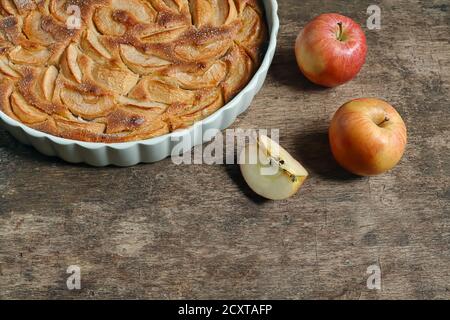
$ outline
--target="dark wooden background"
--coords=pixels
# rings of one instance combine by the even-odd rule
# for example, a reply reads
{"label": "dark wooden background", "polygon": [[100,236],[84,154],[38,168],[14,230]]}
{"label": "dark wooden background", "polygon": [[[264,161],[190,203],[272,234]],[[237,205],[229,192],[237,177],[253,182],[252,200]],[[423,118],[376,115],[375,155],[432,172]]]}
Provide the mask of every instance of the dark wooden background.
{"label": "dark wooden background", "polygon": [[[0,298],[277,298],[365,299],[378,298],[450,298],[450,191],[449,187],[450,127],[450,2],[446,0],[321,1],[313,0],[279,0],[281,25],[277,53],[265,86],[250,108],[233,127],[238,128],[280,128],[283,145],[305,164],[311,175],[300,194],[289,200],[278,202],[265,201],[255,196],[245,185],[236,166],[174,165],[170,160],[128,168],[97,168],[67,164],[59,160],[42,156],[29,147],[22,146],[0,128]],[[405,118],[409,131],[409,144],[403,160],[392,172],[373,178],[357,178],[341,170],[331,156],[327,140],[327,128],[334,111],[347,100],[363,96],[378,97],[391,102]],[[309,83],[298,73],[293,53],[294,40],[301,27],[316,15],[327,12],[340,12],[365,25],[367,7],[376,2],[382,9],[382,29],[378,32],[365,29],[370,49],[366,65],[357,79],[336,89],[324,90]],[[366,268],[377,263],[382,270],[382,291],[372,291],[366,288]],[[82,291],[68,291],[66,285],[68,265],[80,265],[82,274]]]}

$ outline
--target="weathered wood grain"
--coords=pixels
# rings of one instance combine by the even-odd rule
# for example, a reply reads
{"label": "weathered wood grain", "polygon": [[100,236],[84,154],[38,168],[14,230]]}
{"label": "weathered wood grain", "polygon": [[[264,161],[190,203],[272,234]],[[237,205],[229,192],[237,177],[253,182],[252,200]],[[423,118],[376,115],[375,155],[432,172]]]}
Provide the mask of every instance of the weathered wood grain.
{"label": "weathered wood grain", "polygon": [[[414,298],[450,299],[450,127],[449,123],[450,109],[450,4],[448,0],[378,0],[382,13],[382,31],[366,31],[370,48],[367,63],[355,81],[335,89],[323,90],[309,83],[298,73],[293,54],[293,44],[297,33],[308,20],[322,12],[341,12],[364,24],[367,8],[373,1],[354,1],[280,0],[281,29],[277,54],[265,86],[248,111],[234,126],[241,128],[280,128],[282,144],[300,159],[311,172],[311,177],[297,197],[283,202],[269,202],[256,197],[245,185],[236,166],[177,166],[166,160],[156,164],[120,169],[69,165],[59,160],[45,157],[13,140],[5,131],[0,130],[0,298],[99,298],[314,298],[330,299]],[[362,96],[379,97],[391,102],[405,118],[409,131],[409,144],[405,157],[395,170],[379,177],[358,179],[343,171],[332,159],[327,141],[327,128],[334,111],[347,100]],[[69,291],[66,287],[66,267],[79,264],[82,271],[82,291]],[[378,263],[382,271],[382,291],[371,291],[366,288],[366,268]]]}

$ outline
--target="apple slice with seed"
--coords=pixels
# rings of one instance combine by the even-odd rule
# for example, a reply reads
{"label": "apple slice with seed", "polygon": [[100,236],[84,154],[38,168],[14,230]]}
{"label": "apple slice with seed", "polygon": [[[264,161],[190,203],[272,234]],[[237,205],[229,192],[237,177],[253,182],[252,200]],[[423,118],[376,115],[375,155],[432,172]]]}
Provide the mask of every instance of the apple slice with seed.
{"label": "apple slice with seed", "polygon": [[262,197],[273,200],[281,200],[289,198],[296,194],[308,176],[308,173],[303,166],[278,144],[266,136],[260,135],[256,142],[247,144],[240,156],[240,165],[241,171],[245,180],[251,189]]}

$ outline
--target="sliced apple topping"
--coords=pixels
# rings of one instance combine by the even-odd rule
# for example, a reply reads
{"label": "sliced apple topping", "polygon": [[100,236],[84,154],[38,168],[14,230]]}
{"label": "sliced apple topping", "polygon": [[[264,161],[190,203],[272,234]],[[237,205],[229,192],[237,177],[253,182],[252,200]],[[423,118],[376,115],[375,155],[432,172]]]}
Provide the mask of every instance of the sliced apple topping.
{"label": "sliced apple topping", "polygon": [[166,104],[150,101],[142,101],[125,97],[123,96],[119,96],[118,101],[121,104],[127,106],[135,107],[152,110],[158,113],[162,113],[167,109],[168,105]]}
{"label": "sliced apple topping", "polygon": [[10,97],[14,89],[14,85],[13,81],[12,81],[7,78],[1,78],[0,76],[0,92],[3,93],[0,97],[0,111],[4,112],[6,114],[10,117],[16,120],[17,120],[17,118],[11,108]]}
{"label": "sliced apple topping", "polygon": [[253,69],[253,63],[249,56],[245,53],[243,49],[235,45],[231,51],[227,55],[224,59],[228,65],[228,74],[226,79],[222,84],[224,95],[225,101],[229,101],[233,97],[234,93],[238,91],[243,88],[248,81]]}
{"label": "sliced apple topping", "polygon": [[98,123],[90,121],[91,122],[81,121],[83,120],[77,121],[73,121],[67,120],[63,118],[56,118],[56,124],[63,132],[82,131],[90,132],[96,134],[103,134],[106,128],[106,125],[102,123]]}
{"label": "sliced apple topping", "polygon": [[263,23],[261,23],[261,18],[259,14],[250,6],[246,6],[242,13],[242,19],[243,25],[240,31],[237,36],[237,43],[245,47],[255,61],[258,59],[257,54],[258,54],[257,50],[266,37],[266,30]]}
{"label": "sliced apple topping", "polygon": [[[68,22],[70,17],[76,16],[81,14],[81,20],[83,23],[84,19],[86,5],[92,5],[96,1],[100,2],[103,0],[31,0],[38,2],[39,8],[41,11],[52,16],[60,22],[64,24]],[[17,1],[23,1],[19,0]]]}
{"label": "sliced apple topping", "polygon": [[129,71],[108,68],[101,65],[95,65],[92,70],[91,74],[96,83],[102,85],[112,91],[122,95],[127,95],[130,90],[136,85],[139,79],[139,76]]}
{"label": "sliced apple topping", "polygon": [[161,79],[150,77],[144,77],[129,94],[130,97],[139,100],[150,100],[166,104],[178,103],[182,103],[192,105],[195,99],[195,91],[186,90],[179,88],[175,83],[171,82],[167,79],[161,78]]}
{"label": "sliced apple topping", "polygon": [[29,40],[35,42],[39,43],[43,45],[49,45],[54,43],[54,39],[51,34],[50,34],[41,29],[42,15],[37,11],[33,11],[28,14],[24,21],[23,31]]}
{"label": "sliced apple topping", "polygon": [[170,61],[160,58],[154,55],[145,54],[139,51],[135,48],[131,46],[127,45],[121,45],[120,48],[121,55],[125,64],[133,71],[142,74],[149,74],[152,70],[170,65],[171,63]]}
{"label": "sliced apple topping", "polygon": [[75,80],[80,83],[82,82],[83,75],[79,65],[78,64],[78,56],[79,52],[78,49],[75,44],[70,44],[72,45],[69,45],[66,51],[66,60],[68,68]]}
{"label": "sliced apple topping", "polygon": [[221,56],[226,53],[226,52],[230,46],[231,40],[227,39],[221,39],[223,40],[214,41],[210,43],[201,46],[189,43],[176,46],[174,51],[178,58],[187,62],[192,62],[211,59],[214,59]]}
{"label": "sliced apple topping", "polygon": [[29,123],[30,124],[42,122],[48,118],[47,114],[34,107],[27,103],[27,102],[19,93],[15,92],[11,95],[11,106],[13,111],[18,118],[25,123]]}
{"label": "sliced apple topping", "polygon": [[49,4],[50,12],[56,19],[57,19],[62,22],[66,22],[67,21],[68,13],[67,15],[68,1],[66,0],[50,0],[50,6]]}
{"label": "sliced apple topping", "polygon": [[116,22],[113,18],[113,14],[114,10],[109,7],[101,7],[95,11],[93,18],[95,25],[100,32],[105,35],[117,36],[121,36],[125,34],[126,28],[122,23]]}
{"label": "sliced apple topping", "polygon": [[203,61],[211,59],[218,59],[225,54],[233,43],[234,33],[236,32],[236,28],[216,27],[207,26],[202,28],[190,31],[184,35],[184,39],[179,44],[175,46],[174,52],[178,59],[188,62]]}
{"label": "sliced apple topping", "polygon": [[15,5],[12,0],[1,0],[0,3],[1,6],[5,11],[7,13],[10,15],[15,15],[18,13],[16,8]]}
{"label": "sliced apple topping", "polygon": [[139,0],[113,0],[110,7],[102,7],[97,9],[94,14],[93,19],[95,25],[100,32],[105,35],[120,36],[124,35],[127,30],[127,24],[121,23],[125,21],[134,21],[134,23],[148,24],[156,20],[157,12],[148,4]]}
{"label": "sliced apple topping", "polygon": [[122,55],[127,62],[138,65],[141,65],[145,67],[157,67],[167,65],[171,64],[169,61],[159,58],[155,56],[143,54],[135,48],[131,46],[127,45],[121,45],[120,47]]}
{"label": "sliced apple topping", "polygon": [[187,127],[191,125],[197,121],[208,116],[213,113],[220,108],[223,104],[223,98],[220,89],[215,88],[208,90],[202,90],[198,98],[195,102],[193,106],[183,105],[172,105],[168,111],[169,117],[168,116],[172,129],[174,130]]}
{"label": "sliced apple topping", "polygon": [[53,97],[53,93],[55,89],[55,83],[59,73],[58,69],[54,66],[53,65],[46,69],[44,73],[41,84],[41,88],[44,95],[45,99],[51,101]]}
{"label": "sliced apple topping", "polygon": [[135,17],[135,19],[141,22],[147,23],[155,20],[157,14],[155,10],[149,5],[139,0],[112,0],[112,7],[116,10],[126,11],[127,12]]}
{"label": "sliced apple topping", "polygon": [[237,9],[234,0],[217,0],[216,3],[217,8],[216,13],[216,15],[214,25],[218,26],[231,23],[233,21],[237,18]]}
{"label": "sliced apple topping", "polygon": [[205,0],[191,0],[190,2],[189,0],[191,14],[194,25],[198,28],[211,24],[213,18],[212,14],[213,12],[212,5],[211,1]]}
{"label": "sliced apple topping", "polygon": [[20,13],[24,13],[28,11],[32,10],[36,8],[36,4],[34,0],[13,0],[14,3],[19,12]]}
{"label": "sliced apple topping", "polygon": [[258,41],[254,40],[261,37],[261,29],[262,25],[260,22],[260,17],[258,13],[250,6],[246,6],[243,11],[242,16],[244,17],[243,22],[243,26],[240,33],[238,34],[238,38],[240,42],[252,42],[254,43]]}
{"label": "sliced apple topping", "polygon": [[99,42],[98,36],[95,32],[88,29],[85,35],[86,39],[90,46],[93,51],[104,58],[109,60],[113,58],[112,57],[110,53],[100,41]]}
{"label": "sliced apple topping", "polygon": [[258,137],[257,141],[247,144],[240,156],[240,167],[244,178],[250,188],[262,197],[273,200],[282,200],[291,197],[296,194],[308,176],[308,173],[303,166],[278,144],[266,136],[262,135]]}
{"label": "sliced apple topping", "polygon": [[188,1],[184,0],[150,0],[150,1],[155,9],[159,11],[170,11],[176,13],[184,13],[188,12],[189,8],[188,7]]}
{"label": "sliced apple topping", "polygon": [[66,88],[63,88],[60,93],[60,96],[63,103],[67,105],[71,112],[76,115],[80,116],[86,119],[94,119],[100,116],[106,115],[115,105],[115,102],[112,96],[103,95],[99,96],[90,95],[86,95],[74,90]]}
{"label": "sliced apple topping", "polygon": [[178,80],[182,88],[187,89],[194,90],[192,89],[210,88],[218,86],[220,82],[224,79],[227,74],[227,64],[222,61],[217,61],[205,71],[195,73],[181,72],[176,69],[169,72],[171,76]]}
{"label": "sliced apple topping", "polygon": [[7,75],[8,76],[16,78],[20,78],[20,74],[18,72],[11,68],[11,67],[8,61],[5,56],[0,56],[0,71]]}
{"label": "sliced apple topping", "polygon": [[107,126],[105,131],[110,134],[117,133],[125,131],[133,131],[143,126],[147,121],[146,117],[143,115],[124,108],[118,108],[107,115],[106,119]]}
{"label": "sliced apple topping", "polygon": [[177,39],[185,33],[188,28],[187,24],[175,24],[172,26],[166,26],[163,31],[160,30],[160,26],[157,24],[149,25],[145,27],[138,33],[138,37],[145,43],[169,43]]}
{"label": "sliced apple topping", "polygon": [[17,46],[16,48],[9,52],[9,57],[12,62],[22,64],[37,65],[41,65],[47,62],[51,55],[50,51],[44,47],[39,47],[35,49],[26,49],[21,46]]}

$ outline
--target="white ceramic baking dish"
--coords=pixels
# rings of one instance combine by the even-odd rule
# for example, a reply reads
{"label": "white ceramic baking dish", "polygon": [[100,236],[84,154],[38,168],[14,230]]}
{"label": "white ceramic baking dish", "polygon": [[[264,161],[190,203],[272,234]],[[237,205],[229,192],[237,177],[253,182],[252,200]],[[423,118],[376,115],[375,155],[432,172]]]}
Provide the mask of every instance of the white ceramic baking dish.
{"label": "white ceramic baking dish", "polygon": [[278,5],[276,0],[263,0],[266,12],[266,16],[269,27],[270,37],[266,53],[261,66],[247,86],[231,101],[212,115],[186,129],[146,140],[123,143],[114,143],[110,144],[100,143],[92,143],[66,139],[54,136],[32,129],[0,112],[0,123],[17,139],[24,144],[31,145],[43,154],[50,156],[56,156],[68,162],[75,163],[86,163],[93,166],[105,166],[109,165],[124,166],[131,166],[140,163],[149,163],[159,161],[171,155],[174,147],[182,141],[191,141],[190,147],[207,142],[212,139],[201,134],[210,129],[217,129],[222,130],[230,126],[240,114],[247,110],[255,96],[261,88],[264,82],[276,49],[277,35],[279,28]]}

